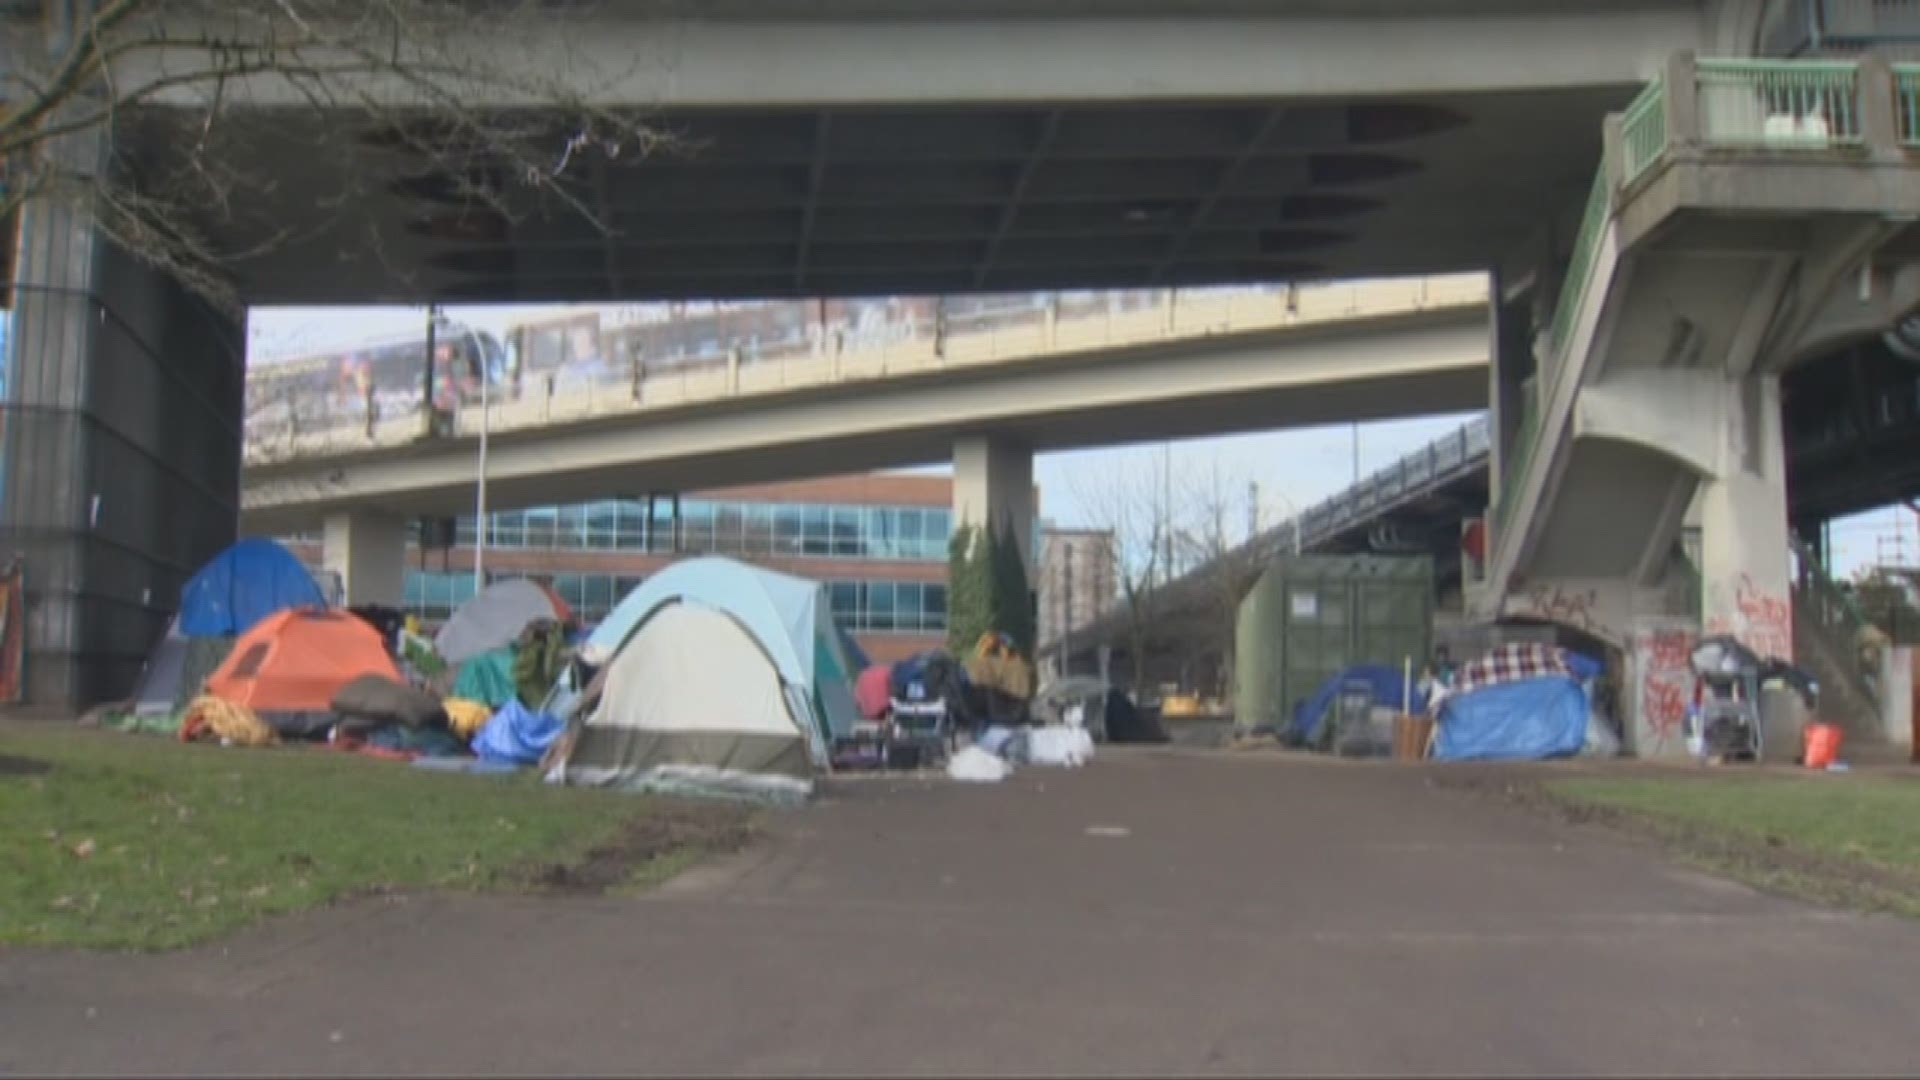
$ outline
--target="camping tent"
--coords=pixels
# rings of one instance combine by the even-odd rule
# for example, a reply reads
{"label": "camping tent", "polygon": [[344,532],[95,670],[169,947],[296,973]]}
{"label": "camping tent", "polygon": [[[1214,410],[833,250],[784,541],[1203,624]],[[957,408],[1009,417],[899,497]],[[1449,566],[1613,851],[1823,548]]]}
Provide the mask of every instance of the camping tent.
{"label": "camping tent", "polygon": [[803,689],[787,682],[755,637],[729,614],[692,602],[673,602],[654,610],[609,665],[604,694],[595,713],[582,724],[561,772],[565,781],[655,790],[693,789],[776,798],[803,798],[810,790],[813,770],[827,760]]}
{"label": "camping tent", "polygon": [[456,610],[435,636],[435,650],[446,661],[458,665],[476,656],[511,645],[530,622],[550,618],[564,624],[572,621],[572,612],[564,602],[545,587],[527,579],[506,579],[494,583],[479,592]]}
{"label": "camping tent", "polygon": [[803,692],[815,730],[824,741],[850,733],[859,718],[851,684],[859,671],[832,616],[829,597],[820,583],[754,567],[727,558],[709,557],[681,561],[648,579],[620,601],[589,638],[584,653],[595,660],[615,655],[654,612],[673,602],[688,602],[726,613],[748,632],[774,665],[784,683]]}
{"label": "camping tent", "polygon": [[274,614],[240,638],[227,660],[206,680],[207,693],[251,709],[283,734],[304,734],[324,726],[330,717],[333,698],[341,688],[362,675],[374,674],[402,681],[376,630],[358,617],[339,611],[295,610]]}
{"label": "camping tent", "polygon": [[209,561],[188,583],[180,596],[179,629],[186,637],[233,637],[246,633],[269,616],[287,609],[325,607],[325,597],[307,569],[285,548],[271,539],[250,538],[239,541]]}

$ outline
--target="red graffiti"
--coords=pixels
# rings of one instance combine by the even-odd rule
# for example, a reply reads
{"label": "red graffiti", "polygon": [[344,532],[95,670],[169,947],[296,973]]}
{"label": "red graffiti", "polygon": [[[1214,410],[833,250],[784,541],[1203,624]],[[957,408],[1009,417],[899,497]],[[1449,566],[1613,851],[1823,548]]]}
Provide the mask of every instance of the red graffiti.
{"label": "red graffiti", "polygon": [[1788,660],[1793,658],[1792,616],[1790,602],[1782,597],[1767,594],[1757,587],[1749,575],[1742,574],[1735,592],[1733,612],[1715,615],[1707,620],[1707,633],[1732,636],[1761,657]]}
{"label": "red graffiti", "polygon": [[1660,630],[1638,635],[1635,649],[1640,658],[1641,686],[1639,717],[1639,749],[1644,754],[1659,755],[1670,741],[1682,736],[1694,680],[1691,668],[1692,635],[1682,630]]}

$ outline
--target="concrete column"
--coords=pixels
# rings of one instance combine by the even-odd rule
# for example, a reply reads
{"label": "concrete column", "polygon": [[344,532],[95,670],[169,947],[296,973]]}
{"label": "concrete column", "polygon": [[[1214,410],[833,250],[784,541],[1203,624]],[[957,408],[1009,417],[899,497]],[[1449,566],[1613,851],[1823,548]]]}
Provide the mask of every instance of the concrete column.
{"label": "concrete column", "polygon": [[954,516],[956,525],[990,526],[995,532],[1012,527],[1030,582],[1037,581],[1032,545],[1036,515],[1031,448],[996,437],[967,437],[956,441],[954,455]]}
{"label": "concrete column", "polygon": [[1533,372],[1531,296],[1526,294],[1512,301],[1505,296],[1505,275],[1495,269],[1490,279],[1489,376],[1490,490],[1496,500],[1505,474],[1505,465],[1515,451],[1514,441],[1518,434],[1525,405],[1525,381]]}
{"label": "concrete column", "polygon": [[[36,199],[23,206],[17,235],[0,238],[16,245],[13,329],[0,372],[0,552],[23,558],[26,582],[24,696],[29,703],[77,709],[130,693],[149,651],[164,632],[187,578],[236,537],[245,341],[236,313],[214,311],[175,282],[138,262],[99,234],[85,208],[56,199]],[[81,162],[99,159],[99,143],[77,140],[59,150]]]}
{"label": "concrete column", "polygon": [[1728,384],[1728,391],[1738,399],[1727,411],[1720,474],[1703,485],[1699,498],[1702,535],[1702,626],[1707,634],[1731,634],[1762,657],[1793,658],[1793,632],[1786,480],[1778,378],[1767,376],[1751,376]]}
{"label": "concrete column", "polygon": [[395,516],[368,511],[332,515],[325,519],[323,537],[323,566],[341,577],[347,605],[376,604],[399,607],[403,598],[406,567],[406,521]]}

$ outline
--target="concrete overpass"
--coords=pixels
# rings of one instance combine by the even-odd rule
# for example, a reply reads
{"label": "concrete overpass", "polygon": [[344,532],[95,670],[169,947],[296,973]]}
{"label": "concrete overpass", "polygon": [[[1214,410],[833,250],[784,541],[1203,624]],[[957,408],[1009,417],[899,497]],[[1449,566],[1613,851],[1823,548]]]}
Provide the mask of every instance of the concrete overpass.
{"label": "concrete overpass", "polygon": [[[1788,5],[1688,0],[817,0],[801,7],[779,0],[623,0],[499,27],[478,8],[471,29],[452,31],[445,50],[501,75],[472,89],[472,105],[510,109],[542,105],[513,87],[552,84],[590,104],[649,108],[684,150],[594,162],[579,173],[576,195],[612,228],[605,232],[501,182],[507,212],[491,212],[408,131],[338,129],[353,118],[314,113],[300,88],[269,78],[237,81],[229,96],[277,111],[261,152],[288,165],[255,213],[206,223],[241,250],[326,200],[342,203],[336,225],[239,265],[249,299],[261,303],[952,293],[963,290],[1116,287],[1447,272],[1505,261],[1548,221],[1573,212],[1597,157],[1600,119],[1625,104],[1671,51],[1750,54]],[[143,134],[150,154],[181,143],[163,117]],[[373,101],[407,102],[409,88],[377,82],[360,88]]]}
{"label": "concrete overpass", "polygon": [[706,370],[678,371],[633,388],[618,370],[609,386],[587,385],[560,399],[540,397],[461,411],[453,438],[427,438],[421,416],[396,417],[371,433],[345,425],[250,444],[244,508],[249,531],[291,531],[344,512],[409,518],[467,512],[473,507],[479,429],[489,429],[488,500],[496,508],[603,496],[610,491],[678,490],[690,476],[725,485],[948,460],[957,440],[985,438],[1030,452],[1353,419],[1394,417],[1473,407],[1484,399],[1487,347],[1485,278],[1467,275],[1195,298],[1169,294],[1118,315],[1092,310],[1064,320],[1037,309],[1029,320],[942,338],[918,337],[844,355],[805,352],[748,365],[736,354]]}
{"label": "concrete overpass", "polygon": [[[375,109],[327,108],[278,77],[238,78],[220,89],[222,129],[256,181],[209,203],[191,230],[228,251],[267,248],[223,266],[243,303],[639,299],[1173,286],[1496,269],[1503,301],[1550,313],[1580,225],[1581,197],[1600,157],[1602,117],[1625,106],[1674,52],[1740,56],[1784,50],[1780,36],[1811,10],[1804,2],[1716,0],[979,0],[812,0],[801,13],[776,0],[635,0],[552,11],[506,34],[482,4],[436,47],[491,74],[459,99],[536,128],[551,122],[556,148],[576,129],[550,105],[506,92],[535,76],[584,102],[647,109],[689,152],[637,161],[585,154],[564,177],[564,192],[611,228],[592,229],[511,183],[514,161],[475,161],[388,107],[417,105],[416,89],[371,79],[334,89]],[[86,207],[43,198],[22,214],[0,533],[31,561],[29,696],[66,701],[123,688],[165,622],[183,577],[233,535],[239,514],[240,337],[232,313],[206,311],[173,282],[106,241]],[[184,86],[73,142],[74,160],[109,160],[162,174],[205,130],[211,92]],[[60,53],[69,0],[1,6],[9,64]],[[175,74],[149,52],[108,70],[114,87]],[[1512,340],[1528,338],[1519,308],[1492,321]]]}

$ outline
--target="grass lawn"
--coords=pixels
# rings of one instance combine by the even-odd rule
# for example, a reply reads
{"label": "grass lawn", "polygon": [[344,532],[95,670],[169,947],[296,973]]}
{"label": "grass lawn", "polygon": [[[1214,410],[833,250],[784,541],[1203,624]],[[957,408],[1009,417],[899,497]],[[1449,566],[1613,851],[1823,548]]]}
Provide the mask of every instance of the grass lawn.
{"label": "grass lawn", "polygon": [[1549,783],[1549,793],[1566,803],[1603,808],[1646,826],[1686,857],[1750,881],[1816,899],[1920,915],[1920,781],[1870,777],[1749,775],[1695,779],[1581,778]]}
{"label": "grass lawn", "polygon": [[588,879],[600,887],[661,880],[660,867],[685,868],[710,849],[740,844],[751,826],[748,813],[733,805],[695,805],[606,792],[550,787],[532,776],[447,775],[318,748],[252,750],[183,745],[167,739],[44,725],[0,725],[0,944],[165,949],[201,941],[270,914],[295,911],[374,889],[513,889]]}

